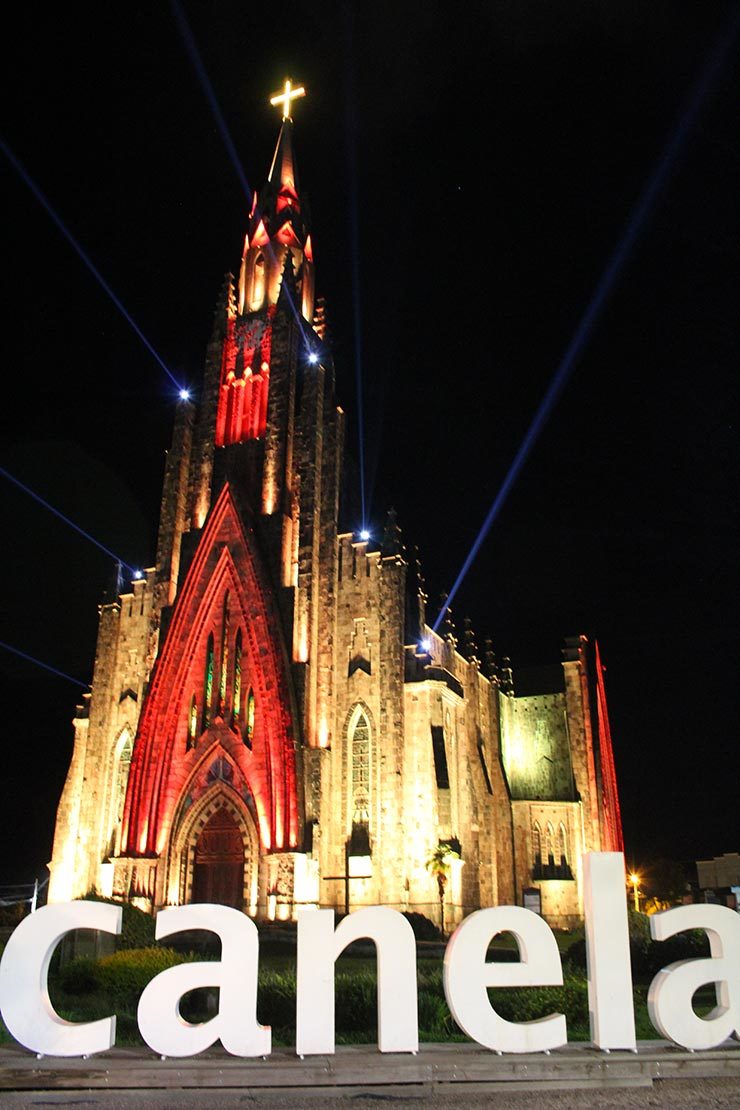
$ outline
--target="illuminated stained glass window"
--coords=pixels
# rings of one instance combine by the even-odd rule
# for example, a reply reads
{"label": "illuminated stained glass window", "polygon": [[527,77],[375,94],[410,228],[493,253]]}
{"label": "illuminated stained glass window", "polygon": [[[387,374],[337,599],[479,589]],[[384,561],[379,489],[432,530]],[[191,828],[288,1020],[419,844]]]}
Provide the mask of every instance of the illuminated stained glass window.
{"label": "illuminated stained glass window", "polygon": [[204,680],[204,688],[202,730],[203,732],[209,725],[211,720],[213,697],[214,675],[214,638],[212,632],[208,638],[206,657],[206,666]]}
{"label": "illuminated stained glass window", "polygon": [[195,695],[193,695],[190,705],[188,719],[188,735],[187,748],[189,749],[195,746],[198,732],[198,715],[197,700]]}
{"label": "illuminated stained glass window", "polygon": [[370,761],[370,729],[368,719],[361,710],[354,722],[350,743],[351,755],[353,814],[353,824],[369,824]]}
{"label": "illuminated stained glass window", "polygon": [[242,645],[242,637],[241,628],[237,632],[235,643],[233,675],[233,692],[232,715],[231,722],[233,728],[238,728],[241,712],[241,667]]}
{"label": "illuminated stained glass window", "polygon": [[223,606],[220,670],[219,687],[219,710],[223,715],[226,702],[229,649],[229,640],[228,636],[229,628],[229,591],[226,591]]}
{"label": "illuminated stained glass window", "polygon": [[252,748],[255,723],[255,699],[253,691],[250,688],[246,701],[246,715],[244,741],[249,748]]}

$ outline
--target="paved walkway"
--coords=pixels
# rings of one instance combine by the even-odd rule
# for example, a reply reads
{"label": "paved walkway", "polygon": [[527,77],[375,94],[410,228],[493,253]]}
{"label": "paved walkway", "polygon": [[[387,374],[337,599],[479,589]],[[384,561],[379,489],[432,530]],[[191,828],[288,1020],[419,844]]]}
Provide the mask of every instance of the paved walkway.
{"label": "paved walkway", "polygon": [[621,1052],[605,1053],[583,1043],[572,1043],[548,1054],[498,1056],[473,1044],[424,1044],[417,1055],[380,1054],[374,1046],[339,1046],[335,1055],[298,1058],[290,1048],[277,1048],[267,1060],[237,1058],[215,1048],[194,1058],[163,1060],[140,1048],[118,1048],[88,1059],[38,1058],[17,1046],[0,1047],[0,1092],[138,1092],[143,1105],[145,1092],[238,1091],[243,1102],[260,1095],[290,1095],[293,1105],[319,1095],[384,1097],[394,1099],[482,1095],[498,1091],[574,1091],[580,1088],[651,1088],[655,1080],[724,1081],[736,1089],[740,1107],[740,1043],[733,1041],[713,1051],[691,1053],[661,1041],[641,1042],[637,1053]]}

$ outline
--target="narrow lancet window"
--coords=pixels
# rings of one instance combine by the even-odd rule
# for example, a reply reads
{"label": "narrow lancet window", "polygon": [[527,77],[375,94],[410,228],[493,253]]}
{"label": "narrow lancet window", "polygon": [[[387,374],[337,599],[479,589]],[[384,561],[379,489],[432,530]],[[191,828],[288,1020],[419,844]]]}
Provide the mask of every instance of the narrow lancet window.
{"label": "narrow lancet window", "polygon": [[238,729],[240,725],[241,713],[241,668],[242,646],[242,636],[241,629],[239,629],[236,636],[235,643],[233,673],[233,690],[231,723],[233,728]]}
{"label": "narrow lancet window", "polygon": [[208,637],[206,657],[206,665],[204,681],[203,715],[202,718],[202,732],[210,725],[212,712],[214,679],[214,638],[212,632]]}
{"label": "narrow lancet window", "polygon": [[119,753],[116,777],[116,818],[119,822],[122,816],[127,783],[129,775],[132,756],[133,744],[131,736],[127,735]]}
{"label": "narrow lancet window", "polygon": [[227,683],[229,656],[229,592],[227,591],[224,598],[223,608],[220,667],[219,690],[219,710],[222,716],[225,711],[227,688]]}
{"label": "narrow lancet window", "polygon": [[196,742],[198,731],[198,713],[197,700],[195,695],[193,695],[190,705],[188,719],[188,731],[187,748],[190,749],[194,747]]}
{"label": "narrow lancet window", "polygon": [[262,305],[265,294],[265,262],[264,257],[261,253],[255,260],[253,276],[253,284],[251,302],[250,306],[253,311],[259,309]]}
{"label": "narrow lancet window", "polygon": [[563,823],[561,823],[559,829],[559,852],[560,858],[559,862],[561,867],[565,867],[567,864],[567,842],[566,831]]}
{"label": "narrow lancet window", "polygon": [[351,737],[352,796],[353,800],[353,824],[360,824],[369,825],[369,817],[370,803],[369,795],[370,787],[370,729],[368,720],[364,712],[360,711],[354,722]]}
{"label": "narrow lancet window", "polygon": [[253,692],[250,688],[246,701],[246,715],[244,739],[245,744],[251,749],[253,744],[253,740],[255,723],[255,697]]}

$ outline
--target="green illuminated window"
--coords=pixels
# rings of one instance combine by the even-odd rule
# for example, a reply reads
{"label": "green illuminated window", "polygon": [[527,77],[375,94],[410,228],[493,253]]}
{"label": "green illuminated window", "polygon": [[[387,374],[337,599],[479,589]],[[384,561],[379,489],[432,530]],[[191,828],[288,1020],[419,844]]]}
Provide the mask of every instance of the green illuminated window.
{"label": "green illuminated window", "polygon": [[229,591],[224,595],[223,609],[221,647],[220,673],[219,684],[219,705],[220,711],[223,715],[226,700],[228,667],[229,649],[228,635],[229,629]]}
{"label": "green illuminated window", "polygon": [[235,643],[233,675],[233,696],[232,719],[232,727],[238,727],[241,713],[241,667],[242,645],[242,637],[241,628],[237,632]]}
{"label": "green illuminated window", "polygon": [[246,724],[244,740],[248,747],[252,747],[255,723],[255,697],[253,692],[250,688],[246,701]]}
{"label": "green illuminated window", "polygon": [[198,729],[198,715],[197,700],[195,695],[192,696],[188,718],[188,737],[187,748],[193,748],[197,739]]}
{"label": "green illuminated window", "polygon": [[206,657],[206,666],[204,683],[203,714],[202,730],[204,731],[209,725],[211,721],[213,697],[214,677],[214,638],[212,632],[208,637]]}

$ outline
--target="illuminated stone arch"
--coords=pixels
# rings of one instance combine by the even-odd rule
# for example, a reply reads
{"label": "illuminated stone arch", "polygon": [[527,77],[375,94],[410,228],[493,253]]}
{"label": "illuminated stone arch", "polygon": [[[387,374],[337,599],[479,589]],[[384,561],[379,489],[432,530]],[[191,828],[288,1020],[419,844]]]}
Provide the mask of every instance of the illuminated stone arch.
{"label": "illuminated stone arch", "polygon": [[225,781],[215,782],[197,801],[181,808],[178,825],[172,837],[167,860],[165,898],[166,904],[185,904],[191,901],[196,847],[203,829],[219,810],[225,810],[233,820],[241,836],[244,852],[243,909],[252,916],[257,914],[259,883],[260,853],[258,832],[245,801],[233,787]]}
{"label": "illuminated stone arch", "polygon": [[[142,709],[135,743],[122,825],[121,856],[162,857],[175,825],[175,812],[205,741],[202,734],[190,750],[184,741],[195,680],[211,663],[211,639],[219,628],[225,591],[229,590],[232,626],[242,628],[244,657],[251,660],[249,680],[255,694],[257,709],[254,750],[247,749],[217,712],[215,688],[212,693],[213,715],[208,731],[224,732],[224,745],[234,742],[230,752],[254,798],[263,850],[292,850],[299,842],[299,818],[296,764],[296,731],[293,718],[294,698],[287,647],[282,638],[272,589],[250,529],[242,521],[228,485],[224,486],[211,510],[175,605],[164,642],[154,668]],[[241,674],[242,690],[247,679]],[[216,660],[213,665],[215,687]]]}
{"label": "illuminated stone arch", "polygon": [[110,789],[108,822],[109,834],[108,855],[114,855],[119,849],[121,824],[132,757],[135,732],[127,722],[119,731],[111,751],[109,774]]}

